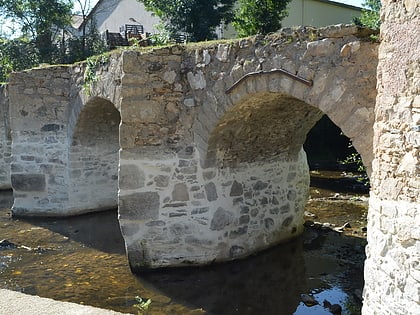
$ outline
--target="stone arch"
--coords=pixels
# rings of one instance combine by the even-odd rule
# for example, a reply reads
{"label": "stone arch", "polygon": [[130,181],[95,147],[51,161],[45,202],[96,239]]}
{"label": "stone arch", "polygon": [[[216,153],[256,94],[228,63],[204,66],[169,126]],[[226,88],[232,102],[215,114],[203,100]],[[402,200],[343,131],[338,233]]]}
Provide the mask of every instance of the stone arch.
{"label": "stone arch", "polygon": [[268,161],[277,156],[287,159],[294,159],[301,149],[307,133],[321,117],[323,113],[319,110],[295,98],[281,93],[269,92],[260,92],[241,99],[236,105],[228,109],[209,135],[208,148],[204,165],[208,167],[214,166],[221,167],[235,167],[242,163],[250,163],[258,161]]}
{"label": "stone arch", "polygon": [[119,134],[120,114],[112,102],[106,99],[96,96],[90,98],[83,106],[76,109],[71,117],[78,117],[73,123],[70,121],[69,136],[70,138],[68,175],[69,177],[69,204],[71,208],[70,212],[79,213],[115,208],[117,207],[118,191],[118,170]]}
{"label": "stone arch", "polygon": [[[268,95],[276,93],[292,100],[296,103],[304,103],[328,116],[352,142],[353,145],[360,155],[369,175],[373,158],[373,136],[374,108],[376,93],[372,87],[375,82],[375,78],[364,78],[356,80],[352,77],[356,70],[352,69],[345,71],[332,68],[313,75],[313,86],[308,86],[290,77],[273,73],[261,74],[248,77],[237,85],[233,84],[226,90],[225,106],[220,108],[219,101],[212,105],[203,106],[197,116],[198,118],[194,127],[194,139],[197,139],[198,147],[202,158],[207,162],[201,161],[204,166],[211,162],[213,149],[207,147],[211,144],[210,137],[210,131],[214,129],[218,120],[227,111],[246,99],[248,103],[260,94],[264,99]],[[212,106],[217,108],[216,113],[212,115],[213,119],[204,120],[199,117],[209,117],[207,108]],[[208,97],[209,103],[215,103],[215,98]],[[309,127],[304,135],[310,130]]]}

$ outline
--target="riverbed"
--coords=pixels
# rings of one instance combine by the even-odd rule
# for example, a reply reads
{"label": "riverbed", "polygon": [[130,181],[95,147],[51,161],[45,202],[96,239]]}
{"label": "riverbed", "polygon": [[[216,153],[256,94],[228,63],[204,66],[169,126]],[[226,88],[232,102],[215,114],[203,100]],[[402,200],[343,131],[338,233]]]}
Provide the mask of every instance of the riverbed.
{"label": "riverbed", "polygon": [[[313,315],[332,314],[328,303],[340,305],[343,315],[360,314],[363,283],[363,269],[366,228],[367,200],[367,191],[356,182],[353,175],[340,172],[313,172],[311,174],[311,197],[308,202],[305,215],[307,221],[303,235],[292,241],[238,261],[198,268],[182,268],[161,270],[135,275],[130,272],[124,250],[124,244],[119,228],[116,210],[62,219],[34,219],[12,218],[10,210],[13,200],[11,191],[0,191],[0,240],[6,239],[11,245],[0,247],[0,287],[30,294],[136,314],[136,296],[151,301],[146,314],[172,314],[176,315],[203,314],[227,315],[234,314]],[[314,299],[314,303],[303,303],[308,296]]]}

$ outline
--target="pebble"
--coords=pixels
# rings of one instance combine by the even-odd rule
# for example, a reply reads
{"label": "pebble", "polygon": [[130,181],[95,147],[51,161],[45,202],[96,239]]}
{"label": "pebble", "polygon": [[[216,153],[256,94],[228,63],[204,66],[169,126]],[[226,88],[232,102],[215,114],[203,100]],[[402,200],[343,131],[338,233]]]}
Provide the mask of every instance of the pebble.
{"label": "pebble", "polygon": [[314,298],[313,296],[306,294],[301,294],[301,299],[302,301],[305,305],[310,307],[315,305],[319,304]]}
{"label": "pebble", "polygon": [[0,240],[0,250],[3,249],[14,249],[18,247],[13,243],[7,240],[3,239],[4,240]]}

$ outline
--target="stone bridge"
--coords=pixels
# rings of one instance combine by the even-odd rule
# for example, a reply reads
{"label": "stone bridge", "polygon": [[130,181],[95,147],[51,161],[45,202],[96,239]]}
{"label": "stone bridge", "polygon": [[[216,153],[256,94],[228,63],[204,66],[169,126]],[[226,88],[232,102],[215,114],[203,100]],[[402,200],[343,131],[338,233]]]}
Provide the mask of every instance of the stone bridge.
{"label": "stone bridge", "polygon": [[370,173],[373,159],[373,129],[375,118],[376,78],[378,44],[367,39],[367,33],[354,26],[332,26],[323,29],[301,28],[294,30],[287,29],[274,34],[224,42],[213,42],[140,50],[117,51],[89,63],[36,69],[12,75],[0,101],[2,110],[4,140],[2,144],[3,162],[7,164],[11,153],[10,172],[0,173],[6,185],[10,176],[15,199],[12,211],[15,216],[65,216],[118,207],[120,224],[132,270],[137,271],[149,268],[203,264],[240,258],[296,236],[303,230],[303,211],[308,196],[309,174],[305,152],[302,148],[306,135],[324,113],[352,140]]}
{"label": "stone bridge", "polygon": [[65,216],[118,207],[122,233],[125,239],[130,263],[133,269],[200,264],[242,257],[298,235],[303,229],[303,211],[308,196],[309,174],[305,152],[302,148],[306,135],[323,114],[327,114],[352,141],[367,165],[371,165],[375,97],[377,45],[366,39],[355,26],[337,26],[318,30],[305,28],[224,43],[199,43],[187,47],[177,46],[156,49],[119,51],[86,64],[37,69],[12,75],[8,89],[10,123],[12,139],[11,183],[14,191],[13,215]]}

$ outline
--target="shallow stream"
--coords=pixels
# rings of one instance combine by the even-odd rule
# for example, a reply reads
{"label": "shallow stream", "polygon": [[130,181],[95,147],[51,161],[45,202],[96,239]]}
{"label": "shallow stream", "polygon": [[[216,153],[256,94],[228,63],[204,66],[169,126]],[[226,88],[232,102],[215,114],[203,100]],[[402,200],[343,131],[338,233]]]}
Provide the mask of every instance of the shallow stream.
{"label": "shallow stream", "polygon": [[[10,241],[10,246],[0,246],[0,287],[64,301],[68,301],[137,314],[135,296],[152,299],[147,314],[169,314],[173,315],[204,314],[226,315],[231,314],[299,315],[308,314],[332,314],[324,300],[332,304],[339,304],[343,315],[360,314],[366,225],[367,199],[366,191],[358,186],[353,177],[337,172],[312,172],[311,196],[306,211],[308,223],[302,236],[295,240],[239,261],[199,268],[188,268],[161,270],[133,276],[129,269],[119,228],[116,210],[63,219],[17,219],[11,217],[10,210],[13,200],[11,191],[0,191],[0,240]],[[302,301],[302,294],[312,296],[318,304],[309,307]],[[334,228],[341,227],[348,222],[343,233],[335,232]],[[330,223],[322,225],[313,222]]]}

